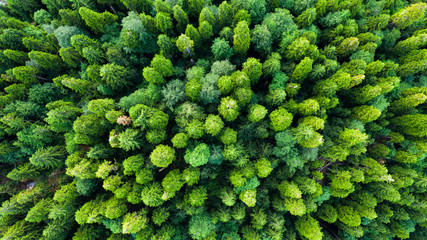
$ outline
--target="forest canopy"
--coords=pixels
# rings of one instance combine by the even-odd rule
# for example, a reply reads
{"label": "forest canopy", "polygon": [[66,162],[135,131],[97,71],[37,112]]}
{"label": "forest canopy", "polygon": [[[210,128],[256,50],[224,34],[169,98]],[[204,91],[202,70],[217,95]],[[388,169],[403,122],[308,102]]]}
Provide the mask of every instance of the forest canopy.
{"label": "forest canopy", "polygon": [[400,239],[425,240],[427,235],[427,2],[418,0],[54,0],[0,0],[0,239],[39,240],[293,240],[345,239],[380,240]]}

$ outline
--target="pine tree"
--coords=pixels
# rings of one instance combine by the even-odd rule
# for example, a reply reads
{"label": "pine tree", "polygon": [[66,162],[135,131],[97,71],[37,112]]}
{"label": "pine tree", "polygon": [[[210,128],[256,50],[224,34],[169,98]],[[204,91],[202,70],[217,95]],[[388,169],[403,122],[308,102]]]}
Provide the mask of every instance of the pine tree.
{"label": "pine tree", "polygon": [[318,240],[323,238],[323,234],[321,231],[321,227],[319,226],[319,222],[310,216],[308,215],[304,215],[306,216],[301,217],[296,221],[295,226],[299,234],[304,237],[311,240]]}
{"label": "pine tree", "polygon": [[175,152],[171,147],[164,145],[158,145],[153,151],[150,155],[150,159],[155,166],[160,167],[166,167],[172,163],[175,158]]}
{"label": "pine tree", "polygon": [[152,10],[153,2],[154,1],[144,0],[120,0],[120,1],[125,7],[131,11],[146,13],[148,14]]}
{"label": "pine tree", "polygon": [[44,69],[52,71],[57,71],[61,69],[63,65],[61,60],[58,56],[43,52],[36,51],[32,51],[28,53],[28,57],[44,68]]}
{"label": "pine tree", "polygon": [[259,80],[262,74],[262,65],[258,59],[252,58],[248,58],[246,62],[243,64],[243,68],[242,71],[248,76],[251,81],[252,84],[256,84]]}
{"label": "pine tree", "polygon": [[85,22],[88,27],[96,34],[100,34],[105,32],[104,27],[104,26],[109,25],[113,23],[117,20],[117,15],[112,14],[108,12],[100,13],[98,13],[92,10],[85,7],[80,7],[79,9],[79,13],[82,18]]}
{"label": "pine tree", "polygon": [[207,163],[210,155],[210,151],[208,145],[203,143],[197,145],[194,149],[190,150],[191,149],[187,149],[184,158],[187,163],[194,167],[197,167],[203,165]]}
{"label": "pine tree", "polygon": [[269,117],[271,122],[270,123],[270,128],[275,131],[283,131],[288,127],[291,125],[293,117],[291,113],[290,113],[284,108],[280,108],[271,112]]}
{"label": "pine tree", "polygon": [[162,12],[158,12],[155,17],[156,26],[159,31],[166,34],[171,32],[173,27],[172,20],[169,15],[169,14]]}
{"label": "pine tree", "polygon": [[184,56],[191,56],[191,55],[194,50],[195,42],[189,37],[187,35],[181,34],[178,38],[176,42],[176,45],[179,51],[183,53]]}
{"label": "pine tree", "polygon": [[107,64],[103,65],[100,69],[100,75],[103,81],[114,89],[119,89],[129,84],[128,80],[127,79],[129,75],[128,76],[128,71],[125,67],[117,65],[113,63],[111,64]]}
{"label": "pine tree", "polygon": [[252,30],[251,35],[251,42],[255,50],[256,51],[260,54],[264,56],[268,55],[271,53],[272,45],[272,36],[270,32],[267,27],[268,26],[262,25],[256,25],[254,29]]}
{"label": "pine tree", "polygon": [[240,109],[238,104],[237,101],[230,97],[226,97],[221,99],[221,102],[218,108],[219,113],[221,114],[224,119],[228,121],[232,121],[236,119],[240,113],[239,114],[239,109]]}
{"label": "pine tree", "polygon": [[46,168],[57,168],[63,165],[63,158],[65,153],[65,149],[63,147],[59,146],[54,146],[56,147],[49,147],[45,149],[40,149],[35,152],[29,159],[31,163],[37,167]]}
{"label": "pine tree", "polygon": [[175,5],[173,8],[174,19],[178,22],[177,23],[176,27],[179,33],[184,33],[187,26],[189,22],[188,16],[187,16],[186,12],[182,9],[180,5]]}
{"label": "pine tree", "polygon": [[427,116],[422,114],[416,114],[414,115],[405,115],[398,117],[394,118],[391,122],[403,133],[411,136],[422,137],[426,136],[427,135],[426,126]]}
{"label": "pine tree", "polygon": [[225,28],[223,27],[231,26],[233,19],[233,10],[232,6],[225,1],[224,1],[219,5],[218,9],[219,7],[218,17],[220,28]]}
{"label": "pine tree", "polygon": [[424,17],[424,11],[427,7],[426,3],[417,3],[409,6],[392,15],[391,20],[395,26],[399,29],[403,29],[408,27],[409,26],[414,22]]}
{"label": "pine tree", "polygon": [[233,48],[235,53],[240,55],[244,55],[247,51],[249,48],[251,39],[250,35],[250,31],[248,25],[246,21],[240,21],[236,26],[234,30],[233,43]]}

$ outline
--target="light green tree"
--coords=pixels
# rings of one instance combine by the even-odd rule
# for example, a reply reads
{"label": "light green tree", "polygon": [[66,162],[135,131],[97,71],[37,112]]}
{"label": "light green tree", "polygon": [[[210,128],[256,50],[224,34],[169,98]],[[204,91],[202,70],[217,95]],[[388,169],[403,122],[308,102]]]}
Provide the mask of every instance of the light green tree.
{"label": "light green tree", "polygon": [[248,25],[246,21],[240,21],[236,26],[234,30],[233,43],[234,52],[240,55],[244,55],[248,50],[250,46],[251,37],[250,36],[250,31]]}
{"label": "light green tree", "polygon": [[99,13],[98,13],[88,8],[84,7],[80,7],[79,9],[79,13],[82,18],[85,22],[88,27],[95,33],[97,34],[101,34],[105,32],[104,27],[104,26],[109,25],[113,23],[117,20],[118,16],[109,12]]}
{"label": "light green tree", "polygon": [[222,98],[220,104],[218,108],[218,111],[226,121],[232,121],[236,119],[240,113],[239,112],[240,107],[239,106],[237,102],[237,101],[230,97],[224,97],[226,98]]}
{"label": "light green tree", "polygon": [[291,125],[293,118],[292,114],[288,112],[285,108],[281,107],[271,112],[269,116],[270,120],[270,128],[275,131],[284,131],[285,129]]}
{"label": "light green tree", "polygon": [[175,159],[175,150],[169,146],[163,145],[159,144],[161,145],[157,145],[150,155],[150,159],[153,164],[158,167],[166,167],[170,165]]}

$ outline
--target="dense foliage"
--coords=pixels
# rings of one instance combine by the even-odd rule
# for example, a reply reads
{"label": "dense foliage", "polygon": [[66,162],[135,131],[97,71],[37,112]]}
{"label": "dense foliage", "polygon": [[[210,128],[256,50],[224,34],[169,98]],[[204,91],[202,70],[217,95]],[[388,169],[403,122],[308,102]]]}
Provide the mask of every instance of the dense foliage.
{"label": "dense foliage", "polygon": [[198,239],[211,240],[352,239],[375,240],[403,239],[424,240],[427,235],[427,48],[426,2],[418,0],[54,0],[7,0],[0,10],[0,239],[89,240],[109,239],[170,240]]}

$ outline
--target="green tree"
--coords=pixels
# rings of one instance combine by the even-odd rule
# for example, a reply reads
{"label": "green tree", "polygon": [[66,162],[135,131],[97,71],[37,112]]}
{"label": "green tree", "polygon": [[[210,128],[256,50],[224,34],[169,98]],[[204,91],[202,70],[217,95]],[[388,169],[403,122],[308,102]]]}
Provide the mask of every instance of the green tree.
{"label": "green tree", "polygon": [[41,169],[36,167],[30,163],[26,163],[18,166],[14,169],[8,173],[6,177],[13,180],[17,181],[21,181],[27,179],[34,179],[38,177],[41,173],[42,172]]}
{"label": "green tree", "polygon": [[181,6],[177,4],[173,8],[174,19],[177,21],[176,27],[179,33],[184,33],[189,21],[187,14],[181,7]]}
{"label": "green tree", "polygon": [[190,16],[196,19],[203,8],[205,4],[205,1],[203,0],[184,0],[184,5],[188,10]]}
{"label": "green tree", "polygon": [[184,158],[187,163],[194,167],[205,165],[208,161],[210,155],[210,151],[208,145],[204,143],[199,143],[193,150],[187,149]]}
{"label": "green tree", "polygon": [[74,139],[77,143],[84,144],[89,144],[95,142],[104,132],[105,128],[106,127],[101,124],[101,119],[103,119],[99,117],[94,114],[91,114],[87,115],[83,115],[79,117],[74,121],[73,125],[73,129],[76,134],[74,138]]}
{"label": "green tree", "polygon": [[153,212],[152,216],[152,220],[156,225],[161,226],[162,224],[162,223],[166,222],[170,215],[170,212],[166,209],[162,207],[163,208],[156,208]]}
{"label": "green tree", "polygon": [[164,145],[157,145],[150,155],[150,159],[153,164],[158,167],[166,167],[170,165],[175,159],[175,150],[172,148],[168,146]]}
{"label": "green tree", "polygon": [[402,29],[406,28],[415,22],[424,17],[424,11],[427,7],[426,3],[421,2],[419,3],[415,3],[407,7],[402,9],[394,14],[390,18],[393,23],[398,29]]}
{"label": "green tree", "polygon": [[205,133],[203,122],[197,119],[194,119],[190,121],[185,128],[185,130],[190,138],[197,139],[198,139],[202,138]]}
{"label": "green tree", "polygon": [[417,156],[404,151],[397,151],[395,157],[394,155],[394,160],[398,162],[400,162],[408,164],[412,164],[417,163]]}
{"label": "green tree", "polygon": [[254,29],[252,30],[251,35],[251,42],[254,48],[260,55],[265,56],[270,54],[272,49],[272,36],[269,30],[266,25],[256,25]]}
{"label": "green tree", "polygon": [[278,108],[270,113],[269,117],[271,122],[270,123],[270,128],[275,131],[283,131],[288,127],[291,125],[293,118],[292,114],[288,112],[285,108]]}
{"label": "green tree", "polygon": [[125,7],[131,11],[134,11],[146,13],[148,14],[152,10],[153,2],[154,1],[144,0],[120,0],[120,1]]}
{"label": "green tree", "polygon": [[427,119],[427,115],[421,114],[417,114],[413,115],[405,115],[397,117],[391,120],[391,123],[395,125],[399,131],[403,133],[411,136],[422,137],[427,136],[427,130],[426,125]]}
{"label": "green tree", "polygon": [[228,41],[222,38],[216,38],[213,42],[211,49],[213,55],[216,60],[222,60],[229,59],[233,54],[233,48],[231,48]]}
{"label": "green tree", "polygon": [[46,106],[50,111],[46,115],[48,116],[44,119],[48,124],[52,131],[59,132],[67,132],[71,130],[73,126],[74,121],[82,111],[80,108],[76,107],[70,102],[66,102],[59,100],[60,101],[50,102]]}
{"label": "green tree", "polygon": [[25,61],[29,60],[28,55],[26,52],[19,51],[7,49],[3,51],[4,56],[5,56],[16,63],[16,64],[23,65],[25,64]]}
{"label": "green tree", "polygon": [[309,215],[305,215],[305,216],[298,218],[295,224],[297,230],[300,235],[310,240],[319,240],[323,238],[323,234],[321,230],[321,228],[318,221],[310,216]]}
{"label": "green tree", "polygon": [[223,27],[231,26],[233,19],[233,8],[230,4],[225,1],[224,1],[219,5],[218,10],[219,8],[218,17],[220,28],[225,28]]}
{"label": "green tree", "polygon": [[173,147],[178,148],[185,148],[187,146],[189,138],[187,134],[185,133],[177,133],[171,140]]}
{"label": "green tree", "polygon": [[146,184],[144,187],[141,192],[141,196],[143,201],[145,205],[152,207],[154,207],[162,205],[164,201],[162,199],[163,194],[164,190],[162,188],[161,184],[157,182],[152,182],[154,183]]}
{"label": "green tree", "polygon": [[142,210],[137,212],[130,213],[126,213],[123,218],[122,227],[122,233],[125,234],[135,234],[143,229],[147,227],[149,219],[148,221],[147,213],[145,209]]}
{"label": "green tree", "polygon": [[262,71],[265,76],[270,77],[274,76],[274,75],[280,71],[281,67],[281,62],[280,64],[281,56],[277,53],[272,53],[263,64],[262,67]]}
{"label": "green tree", "polygon": [[190,39],[194,41],[194,46],[197,50],[198,49],[202,47],[202,39],[198,30],[192,24],[188,24],[185,31],[185,35],[189,37]]}
{"label": "green tree", "polygon": [[161,0],[155,0],[154,3],[154,7],[155,5],[156,12],[163,12],[169,14],[172,12],[170,6],[165,2]]}
{"label": "green tree", "polygon": [[239,199],[249,207],[254,207],[256,203],[256,190],[244,190],[246,191],[242,191],[239,196]]}
{"label": "green tree", "polygon": [[267,215],[263,209],[264,208],[260,208],[258,209],[254,209],[252,213],[250,214],[251,216],[251,225],[256,229],[262,229],[267,223]]}
{"label": "green tree", "polygon": [[199,240],[208,237],[210,233],[214,230],[215,226],[212,222],[212,221],[209,214],[205,212],[199,214],[191,216],[191,217],[189,221],[189,226],[188,231],[192,238]]}
{"label": "green tree", "polygon": [[158,72],[164,77],[169,77],[173,75],[175,71],[171,61],[163,56],[159,55],[155,55],[151,62],[151,67],[155,69]]}
{"label": "green tree", "polygon": [[40,3],[37,1],[31,0],[27,0],[21,1],[13,0],[7,2],[7,5],[10,10],[13,14],[16,14],[23,18],[23,19],[30,20],[32,14],[36,9],[40,9]]}
{"label": "green tree", "polygon": [[361,218],[360,216],[352,207],[348,206],[340,206],[337,208],[338,218],[339,220],[345,224],[352,227],[356,227],[360,225],[361,223]]}
{"label": "green tree", "polygon": [[298,110],[301,114],[306,115],[315,115],[320,109],[319,103],[314,99],[307,99],[298,104]]}
{"label": "green tree", "polygon": [[185,182],[179,169],[174,169],[167,174],[162,181],[162,183],[163,189],[167,191],[168,192],[176,192],[178,191],[184,186]]}
{"label": "green tree", "polygon": [[176,39],[172,39],[167,36],[168,35],[162,34],[158,36],[157,45],[159,46],[160,50],[160,54],[166,57],[170,57],[170,55],[176,51],[175,45]]}
{"label": "green tree", "polygon": [[257,59],[253,58],[248,58],[246,62],[243,64],[243,68],[242,71],[248,76],[251,81],[251,84],[256,84],[259,80],[262,74],[262,66],[261,62]]}
{"label": "green tree", "polygon": [[158,12],[155,17],[156,26],[159,31],[166,34],[170,33],[172,31],[173,25],[171,17],[170,18],[169,14],[162,12]]}
{"label": "green tree", "polygon": [[129,80],[126,80],[129,76],[127,68],[124,67],[113,63],[111,64],[106,64],[101,67],[100,71],[100,75],[102,79],[102,81],[109,85],[111,88],[115,89],[119,89],[129,84]]}
{"label": "green tree", "polygon": [[224,126],[224,124],[222,120],[218,115],[214,115],[210,114],[206,119],[204,125],[205,132],[213,136],[215,136],[220,133],[222,129]]}
{"label": "green tree", "polygon": [[375,107],[373,106],[365,105],[361,105],[363,106],[359,106],[352,109],[352,113],[351,117],[361,121],[365,123],[369,122],[374,121],[380,117],[381,113],[381,111]]}
{"label": "green tree", "polygon": [[202,89],[202,85],[199,79],[194,78],[192,79],[186,83],[185,88],[185,93],[187,97],[188,98],[193,101],[200,101],[200,92]]}
{"label": "green tree", "polygon": [[249,121],[253,122],[255,123],[260,121],[265,117],[268,112],[266,108],[264,106],[257,104],[253,104],[255,105],[251,105],[249,109],[248,116]]}
{"label": "green tree", "polygon": [[427,99],[426,95],[422,93],[416,93],[414,94],[408,95],[399,99],[394,101],[390,106],[390,110],[397,112],[408,112],[419,105],[424,103]]}
{"label": "green tree", "polygon": [[71,67],[76,68],[80,66],[80,63],[83,59],[76,50],[72,47],[67,47],[69,48],[62,48],[59,50],[59,54],[64,62]]}
{"label": "green tree", "polygon": [[20,66],[12,69],[13,76],[19,81],[26,84],[33,84],[37,82],[37,75],[41,72],[38,68],[34,67],[24,66]]}
{"label": "green tree", "polygon": [[240,108],[237,102],[237,101],[230,97],[226,97],[221,99],[221,102],[218,108],[218,111],[226,121],[232,121],[236,119],[240,113],[239,112]]}
{"label": "green tree", "polygon": [[307,57],[306,57],[297,65],[292,75],[293,78],[298,82],[302,82],[309,74],[312,70],[312,66],[313,62],[314,61]]}
{"label": "green tree", "polygon": [[203,21],[199,26],[198,30],[202,39],[206,42],[207,41],[214,35],[213,30],[213,26],[207,21]]}
{"label": "green tree", "polygon": [[145,67],[143,70],[143,75],[145,80],[150,83],[153,84],[164,84],[165,82],[164,78],[163,78],[162,74],[161,74],[153,68],[151,67]]}
{"label": "green tree", "polygon": [[252,22],[251,16],[247,9],[239,9],[234,15],[233,20],[233,24],[234,26],[241,21],[246,21],[248,25],[249,26]]}
{"label": "green tree", "polygon": [[189,56],[193,53],[194,49],[195,43],[189,36],[182,34],[177,38],[176,45],[179,51],[183,53],[184,56]]}
{"label": "green tree", "polygon": [[79,9],[79,13],[82,18],[85,22],[88,27],[96,34],[101,34],[105,32],[104,26],[109,25],[113,23],[118,19],[117,15],[107,12],[102,13],[98,13],[92,10],[85,7],[80,7]]}
{"label": "green tree", "polygon": [[59,48],[58,44],[53,41],[53,37],[52,35],[48,35],[47,37],[46,35],[46,39],[38,39],[34,37],[30,37],[32,36],[22,38],[22,42],[25,47],[29,50],[41,51],[44,52],[55,53]]}
{"label": "green tree", "polygon": [[344,39],[337,48],[337,55],[343,58],[350,56],[353,53],[359,48],[359,39],[356,37],[351,37]]}
{"label": "green tree", "polygon": [[38,225],[35,225],[26,221],[22,220],[21,221],[17,221],[7,228],[3,235],[4,238],[15,239],[34,239],[40,237],[40,230],[36,231],[33,229]]}
{"label": "green tree", "polygon": [[313,45],[311,45],[309,40],[305,37],[299,37],[301,38],[297,38],[290,43],[286,48],[285,53],[286,58],[295,62],[300,61],[306,57],[308,57],[313,60],[316,60],[318,56],[319,52],[317,46]]}
{"label": "green tree", "polygon": [[188,203],[192,206],[202,206],[207,198],[207,191],[205,187],[201,186],[193,189],[186,195]]}
{"label": "green tree", "polygon": [[65,150],[62,146],[53,146],[55,147],[50,147],[43,149],[44,148],[39,149],[30,157],[29,161],[34,165],[37,167],[46,168],[57,168],[63,165]]}
{"label": "green tree", "polygon": [[109,111],[114,109],[115,107],[115,103],[113,99],[105,98],[107,99],[98,99],[89,101],[88,106],[87,106],[90,112],[95,113],[95,114],[103,117]]}
{"label": "green tree", "polygon": [[271,162],[265,158],[262,158],[258,160],[257,161],[255,164],[255,168],[257,172],[257,176],[261,178],[265,178],[268,177],[273,169],[271,165]]}
{"label": "green tree", "polygon": [[308,148],[314,148],[319,146],[323,144],[324,142],[323,136],[317,132],[310,126],[308,126],[304,124],[299,124],[298,127],[291,130],[293,135],[296,142],[303,147]]}
{"label": "green tree", "polygon": [[28,212],[26,217],[25,220],[29,222],[40,222],[48,219],[49,209],[52,203],[52,200],[47,198],[46,199],[42,199],[35,204]]}
{"label": "green tree", "polygon": [[363,133],[358,129],[351,129],[345,128],[339,135],[339,139],[347,144],[349,145],[347,146],[353,146],[360,143],[365,143],[367,140],[369,136],[368,135]]}
{"label": "green tree", "polygon": [[103,214],[106,218],[110,219],[114,219],[120,217],[126,213],[128,209],[124,201],[115,197],[112,197],[105,202],[104,201],[105,207],[105,213]]}
{"label": "green tree", "polygon": [[31,60],[36,62],[45,69],[48,70],[53,71],[57,71],[62,68],[63,64],[62,65],[62,61],[58,56],[51,54],[43,52],[36,51],[32,51],[28,53],[28,56]]}
{"label": "green tree", "polygon": [[239,55],[244,55],[248,50],[250,46],[251,37],[250,36],[250,31],[248,25],[246,21],[240,21],[236,26],[234,30],[233,41],[233,48],[235,53]]}
{"label": "green tree", "polygon": [[311,25],[316,19],[317,14],[316,9],[317,8],[308,8],[303,12],[295,19],[295,23],[301,28],[307,27]]}
{"label": "green tree", "polygon": [[186,182],[188,186],[191,186],[195,184],[199,181],[201,173],[200,174],[200,169],[196,167],[188,167],[190,168],[186,168],[182,173],[183,180]]}
{"label": "green tree", "polygon": [[56,38],[57,38],[59,45],[62,48],[66,48],[71,47],[71,40],[70,40],[72,36],[80,34],[84,34],[83,33],[79,28],[72,26],[62,26],[55,29],[54,33]]}
{"label": "green tree", "polygon": [[231,144],[235,144],[237,141],[237,132],[231,128],[225,128],[222,132],[221,136],[220,137],[222,143],[226,145]]}
{"label": "green tree", "polygon": [[219,89],[224,95],[230,93],[233,89],[235,87],[233,81],[232,77],[228,76],[223,76],[218,79],[218,87]]}

